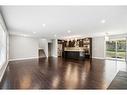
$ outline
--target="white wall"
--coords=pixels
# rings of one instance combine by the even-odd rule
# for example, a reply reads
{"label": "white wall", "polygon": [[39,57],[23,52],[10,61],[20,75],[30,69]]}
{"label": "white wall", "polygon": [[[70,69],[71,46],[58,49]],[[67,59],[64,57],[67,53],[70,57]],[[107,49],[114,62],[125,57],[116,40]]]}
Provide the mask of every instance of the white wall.
{"label": "white wall", "polygon": [[93,37],[92,42],[92,57],[95,58],[101,58],[101,59],[105,58],[105,37]]}
{"label": "white wall", "polygon": [[9,44],[10,48],[9,52],[10,51],[9,55],[9,59],[12,60],[19,60],[24,59],[37,58],[38,56],[38,39],[34,38],[26,37],[18,36],[10,35],[9,42],[10,40]]}
{"label": "white wall", "polygon": [[47,39],[48,43],[52,43],[52,39]]}
{"label": "white wall", "polygon": [[[3,36],[5,37],[2,39],[0,39],[0,43],[3,42],[5,43],[3,43],[4,45],[3,44],[4,48],[1,50],[5,50],[3,51],[5,52],[1,51],[0,50],[1,54],[0,55],[2,59],[0,59],[0,65],[1,63],[0,70],[0,82],[2,78],[6,69],[8,62],[8,54],[9,56],[8,49],[9,47],[8,42],[8,38],[9,38],[8,34],[4,20],[1,14],[0,12],[0,24],[2,31],[0,31],[1,32],[5,34]],[[2,43],[1,46],[0,48],[2,48]]]}
{"label": "white wall", "polygon": [[57,57],[58,56],[57,52],[58,50],[58,46],[57,39],[53,39],[52,48],[52,53],[51,53],[53,57]]}
{"label": "white wall", "polygon": [[48,56],[48,40],[46,39],[39,39],[39,49],[43,49],[46,55],[47,58]]}

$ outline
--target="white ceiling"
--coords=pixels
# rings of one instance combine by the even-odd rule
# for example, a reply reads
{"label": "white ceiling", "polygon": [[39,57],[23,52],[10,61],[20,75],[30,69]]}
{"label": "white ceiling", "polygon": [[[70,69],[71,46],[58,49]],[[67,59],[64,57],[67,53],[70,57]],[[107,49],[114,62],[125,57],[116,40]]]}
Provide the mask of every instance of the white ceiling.
{"label": "white ceiling", "polygon": [[[118,34],[127,33],[127,6],[121,6],[123,7],[117,6],[112,7],[110,6],[2,6],[1,9],[10,34],[23,35],[25,34],[26,35],[37,37],[51,38],[60,38],[80,36],[94,36],[105,35],[106,32],[110,35]],[[103,20],[107,21],[105,23],[101,23],[102,19]],[[66,31],[70,30],[71,32],[69,33]],[[44,24],[47,26],[43,27],[43,25]],[[35,32],[37,33],[32,33]]]}

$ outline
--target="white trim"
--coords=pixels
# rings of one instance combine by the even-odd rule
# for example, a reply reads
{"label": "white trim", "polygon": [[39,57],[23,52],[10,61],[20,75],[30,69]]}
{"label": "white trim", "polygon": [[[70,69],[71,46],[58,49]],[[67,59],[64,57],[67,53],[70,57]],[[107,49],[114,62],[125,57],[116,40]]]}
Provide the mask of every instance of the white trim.
{"label": "white trim", "polygon": [[114,58],[105,58],[105,60],[109,60],[118,61],[124,61],[125,63],[125,60]]}
{"label": "white trim", "polygon": [[57,56],[51,56],[54,57],[59,57]]}
{"label": "white trim", "polygon": [[106,41],[104,39],[104,57],[106,60]]}
{"label": "white trim", "polygon": [[10,61],[23,60],[32,59],[36,59],[40,57],[29,57],[27,58],[22,58],[10,59],[8,60]]}
{"label": "white trim", "polygon": [[100,59],[104,59],[106,58],[100,57],[93,57],[91,58]]}
{"label": "white trim", "polygon": [[126,39],[126,49],[125,60],[127,63],[127,36]]}
{"label": "white trim", "polygon": [[113,58],[115,59],[111,58],[107,58],[97,57],[91,57],[97,59],[110,60],[116,61],[120,61],[127,62],[125,60],[121,60],[117,59]]}

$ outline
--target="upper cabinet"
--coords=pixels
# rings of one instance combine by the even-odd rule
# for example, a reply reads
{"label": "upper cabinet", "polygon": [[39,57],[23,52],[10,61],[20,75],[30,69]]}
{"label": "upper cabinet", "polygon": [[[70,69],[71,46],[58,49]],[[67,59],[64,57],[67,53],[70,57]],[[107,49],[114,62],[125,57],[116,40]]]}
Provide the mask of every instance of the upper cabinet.
{"label": "upper cabinet", "polygon": [[89,47],[90,43],[91,45],[92,39],[93,38],[86,38],[82,39],[72,40],[66,41],[64,40],[62,41],[64,45],[64,47]]}

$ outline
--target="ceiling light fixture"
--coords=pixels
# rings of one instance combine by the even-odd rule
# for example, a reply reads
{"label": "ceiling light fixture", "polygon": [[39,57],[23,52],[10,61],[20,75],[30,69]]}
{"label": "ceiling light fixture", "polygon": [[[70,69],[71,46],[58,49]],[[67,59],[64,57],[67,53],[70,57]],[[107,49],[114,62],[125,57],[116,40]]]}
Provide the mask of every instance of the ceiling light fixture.
{"label": "ceiling light fixture", "polygon": [[102,20],[101,21],[102,24],[106,23],[106,20],[104,19]]}
{"label": "ceiling light fixture", "polygon": [[77,41],[77,38],[75,38],[75,41]]}
{"label": "ceiling light fixture", "polygon": [[71,33],[71,30],[66,31],[69,33]]}
{"label": "ceiling light fixture", "polygon": [[47,26],[45,25],[47,24],[42,24],[43,27]]}
{"label": "ceiling light fixture", "polygon": [[35,34],[37,32],[32,32]]}

